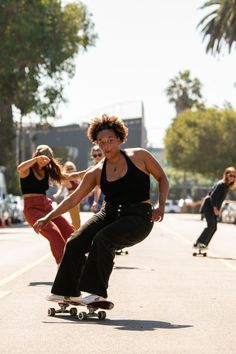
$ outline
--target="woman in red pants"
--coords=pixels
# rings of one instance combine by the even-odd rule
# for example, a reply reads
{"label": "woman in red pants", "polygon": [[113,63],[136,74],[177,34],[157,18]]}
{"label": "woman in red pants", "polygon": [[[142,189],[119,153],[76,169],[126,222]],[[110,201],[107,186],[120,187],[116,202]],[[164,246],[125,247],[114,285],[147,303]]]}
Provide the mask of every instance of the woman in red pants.
{"label": "woman in red pants", "polygon": [[[46,145],[39,145],[36,150],[31,159],[28,160],[21,163],[17,168],[20,178],[21,189],[24,199],[24,214],[29,225],[33,226],[36,221],[49,213],[53,209],[51,204],[53,202],[46,196],[46,192],[49,187],[49,180],[59,183],[68,177],[62,174],[62,170],[60,165],[56,159],[54,158],[52,149]],[[51,251],[57,264],[60,264],[63,255],[66,242],[70,235],[74,232],[74,228],[63,216],[59,216],[47,224],[47,225],[40,233],[49,240]]]}

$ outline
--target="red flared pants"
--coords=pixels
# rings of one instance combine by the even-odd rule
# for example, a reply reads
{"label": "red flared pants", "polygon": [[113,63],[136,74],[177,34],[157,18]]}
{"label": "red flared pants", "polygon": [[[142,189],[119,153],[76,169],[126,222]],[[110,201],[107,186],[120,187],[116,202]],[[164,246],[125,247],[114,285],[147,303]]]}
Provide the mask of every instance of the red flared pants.
{"label": "red flared pants", "polygon": [[[48,223],[47,225],[40,233],[49,241],[50,245],[51,251],[55,259],[57,264],[60,264],[64,252],[64,248],[67,240],[74,231],[74,227],[62,216],[59,216]],[[53,209],[51,203],[53,202],[46,196],[32,196],[24,198],[24,214],[27,221],[32,227],[36,221],[47,214]]]}

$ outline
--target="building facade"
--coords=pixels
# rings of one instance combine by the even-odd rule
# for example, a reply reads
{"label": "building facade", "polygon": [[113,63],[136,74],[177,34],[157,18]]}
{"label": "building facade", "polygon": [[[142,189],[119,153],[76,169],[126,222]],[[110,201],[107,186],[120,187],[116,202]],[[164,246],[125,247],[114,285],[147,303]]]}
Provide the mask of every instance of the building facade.
{"label": "building facade", "polygon": [[[74,162],[78,170],[86,169],[90,163],[90,150],[92,145],[87,136],[87,131],[89,123],[84,123],[82,124],[76,124],[63,126],[51,127],[50,126],[44,129],[38,130],[26,129],[24,132],[25,159],[30,158],[37,145],[44,144],[48,145],[55,151],[55,155],[63,158],[64,154],[69,159]],[[143,117],[138,118],[134,118],[124,119],[124,122],[128,128],[128,138],[126,143],[121,148],[136,147],[140,147],[147,148],[147,135]]]}

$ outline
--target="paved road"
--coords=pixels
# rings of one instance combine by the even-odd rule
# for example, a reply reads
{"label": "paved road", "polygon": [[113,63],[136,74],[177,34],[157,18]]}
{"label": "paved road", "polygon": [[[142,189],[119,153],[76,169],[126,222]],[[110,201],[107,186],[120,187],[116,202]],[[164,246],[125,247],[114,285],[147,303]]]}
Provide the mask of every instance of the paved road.
{"label": "paved road", "polygon": [[47,317],[47,310],[51,305],[43,299],[49,293],[56,270],[54,262],[48,251],[48,246],[44,239],[37,236],[28,228],[0,229],[0,302],[1,306],[0,323],[0,350],[1,354],[36,353],[58,354],[62,353],[109,354],[123,353],[132,354],[197,354],[201,353],[216,354],[236,354],[236,344],[236,225],[219,224],[217,233],[212,241],[208,257],[192,257],[192,245],[205,224],[199,220],[199,215],[179,215],[167,214],[163,222],[156,225],[150,236],[144,242],[131,248],[128,255],[116,256],[115,265],[110,281],[109,296],[115,303],[115,308],[108,313],[108,319],[104,321],[93,319],[83,321],[67,316]]}

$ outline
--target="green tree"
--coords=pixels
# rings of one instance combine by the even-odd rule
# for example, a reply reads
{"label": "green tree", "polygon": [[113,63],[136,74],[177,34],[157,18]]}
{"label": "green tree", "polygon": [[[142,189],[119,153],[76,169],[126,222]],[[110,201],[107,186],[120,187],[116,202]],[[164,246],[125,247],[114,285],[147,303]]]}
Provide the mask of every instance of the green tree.
{"label": "green tree", "polygon": [[198,27],[202,28],[201,31],[203,34],[203,39],[206,39],[208,36],[208,40],[206,48],[206,52],[210,51],[214,54],[215,53],[220,53],[224,47],[228,47],[230,53],[233,44],[236,40],[236,0],[211,0],[206,2],[200,9],[214,9],[209,13],[199,22]]}
{"label": "green tree", "polygon": [[190,70],[185,70],[187,71],[180,72],[172,79],[170,81],[169,85],[166,90],[167,95],[170,103],[173,103],[175,106],[176,114],[177,116],[186,109],[190,109],[194,107],[198,108],[203,107],[202,96],[201,91],[202,85],[200,81],[196,78],[192,79],[190,76]]}
{"label": "green tree", "polygon": [[0,0],[0,41],[1,45],[0,60],[0,143],[5,149],[0,158],[0,164],[7,166],[7,175],[11,172],[15,162],[14,152],[14,137],[15,129],[12,116],[12,106],[18,107],[22,117],[31,112],[38,114],[41,120],[56,116],[56,110],[58,103],[64,100],[63,91],[63,85],[66,78],[70,78],[74,75],[75,69],[74,60],[77,54],[94,44],[96,39],[93,23],[86,7],[80,2],[72,2],[63,7],[60,0]]}
{"label": "green tree", "polygon": [[172,124],[167,130],[165,137],[166,158],[170,165],[180,170],[187,171],[193,173],[200,173],[206,177],[213,178],[221,175],[225,167],[232,165],[236,166],[236,154],[235,156],[236,142],[235,138],[236,130],[236,112],[231,109],[220,110],[214,107],[214,109],[200,110],[194,112],[189,110],[184,112],[173,120]]}

